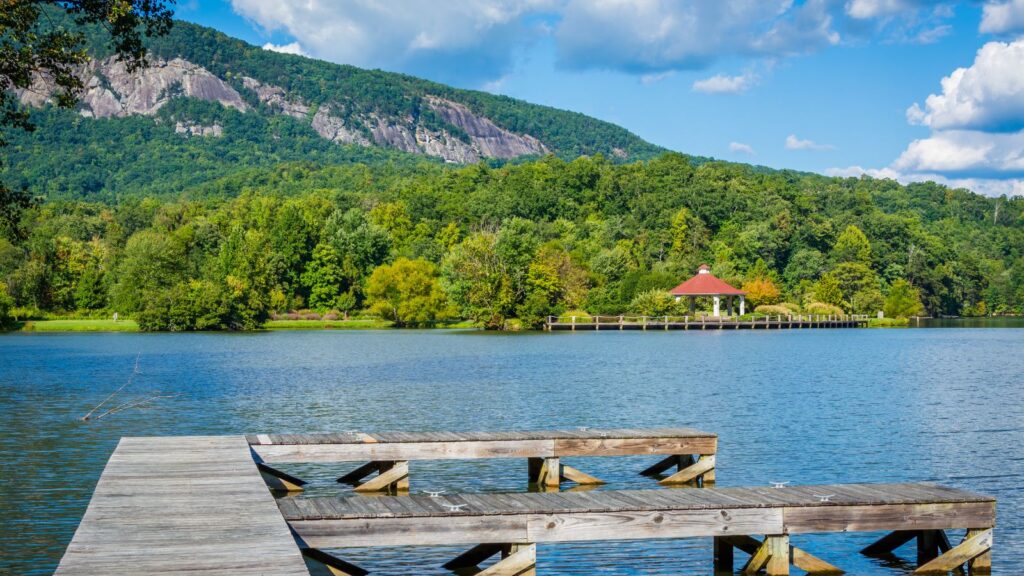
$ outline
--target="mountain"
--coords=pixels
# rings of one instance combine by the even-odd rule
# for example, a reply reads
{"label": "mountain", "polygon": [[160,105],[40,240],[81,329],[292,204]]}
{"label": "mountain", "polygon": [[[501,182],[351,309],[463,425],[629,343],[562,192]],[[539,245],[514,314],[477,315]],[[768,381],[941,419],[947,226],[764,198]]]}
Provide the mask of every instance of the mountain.
{"label": "mountain", "polygon": [[168,36],[149,40],[149,66],[131,73],[109,53],[98,30],[84,28],[93,60],[79,71],[86,88],[76,111],[58,110],[50,105],[53,86],[42,80],[18,95],[23,103],[34,108],[38,130],[32,135],[12,134],[6,178],[49,196],[87,197],[134,192],[175,192],[241,168],[294,160],[412,164],[425,160],[459,164],[506,162],[552,154],[567,159],[600,153],[617,161],[648,159],[664,151],[620,127],[584,115],[478,91],[464,90],[400,74],[359,68],[265,50],[207,28],[178,20]]}

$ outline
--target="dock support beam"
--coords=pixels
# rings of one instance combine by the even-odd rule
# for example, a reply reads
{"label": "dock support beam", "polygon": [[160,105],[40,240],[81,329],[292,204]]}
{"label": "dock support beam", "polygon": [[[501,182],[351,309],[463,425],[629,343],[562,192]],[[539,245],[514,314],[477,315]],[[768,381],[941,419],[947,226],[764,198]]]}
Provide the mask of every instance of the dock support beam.
{"label": "dock support beam", "polygon": [[944,531],[940,530],[900,531],[889,533],[860,552],[866,555],[876,556],[890,554],[911,540],[916,538],[918,567],[912,574],[944,574],[967,565],[971,575],[989,574],[991,570],[991,552],[993,533],[991,528],[968,529],[963,541],[955,547],[951,547]]}
{"label": "dock support beam", "polygon": [[[751,560],[744,568],[744,575],[749,573],[745,571],[750,569],[755,562],[761,562],[759,569],[764,568],[769,560],[757,559],[758,553],[771,555],[771,549],[765,547],[769,540],[762,542],[750,536],[721,536],[715,538],[715,570],[732,575],[733,567],[732,549],[738,549],[752,556]],[[788,554],[783,547],[779,549],[777,564],[784,558],[787,563],[787,571],[783,573],[788,575],[788,563],[812,575],[842,575],[844,571],[833,565],[799,548],[789,545]],[[775,545],[782,546],[777,541]]]}
{"label": "dock support beam", "polygon": [[[369,572],[355,565],[315,548],[303,548],[301,551],[310,569],[311,575],[325,574],[331,576],[367,576]],[[309,561],[314,562],[311,566]]]}
{"label": "dock support beam", "polygon": [[442,566],[449,570],[456,571],[476,569],[479,564],[496,554],[501,553],[502,559],[484,570],[475,572],[478,576],[536,576],[536,546],[530,542],[520,544],[481,544],[460,555]]}
{"label": "dock support beam", "polygon": [[303,487],[306,483],[305,481],[269,466],[261,462],[257,462],[256,465],[264,481],[272,491],[279,492],[298,492],[303,491]]}
{"label": "dock support beam", "polygon": [[676,455],[668,457],[641,472],[641,475],[653,476],[664,472],[673,466],[677,466],[677,472],[659,481],[662,485],[670,485],[685,484],[694,482],[705,483],[715,483],[715,462],[716,458],[714,454],[700,454],[695,461],[692,455]]}
{"label": "dock support beam", "polygon": [[595,477],[585,473],[573,467],[561,463],[559,457],[550,457],[546,458],[528,458],[528,466],[529,482],[550,490],[557,490],[562,482],[568,481],[583,485],[598,485],[606,483]]}
{"label": "dock support beam", "polygon": [[[409,470],[408,461],[379,461],[365,464],[338,479],[338,483],[346,483],[355,484],[354,491],[363,493],[376,492],[403,492],[409,490]],[[379,474],[370,480],[360,484],[363,478],[375,471]]]}

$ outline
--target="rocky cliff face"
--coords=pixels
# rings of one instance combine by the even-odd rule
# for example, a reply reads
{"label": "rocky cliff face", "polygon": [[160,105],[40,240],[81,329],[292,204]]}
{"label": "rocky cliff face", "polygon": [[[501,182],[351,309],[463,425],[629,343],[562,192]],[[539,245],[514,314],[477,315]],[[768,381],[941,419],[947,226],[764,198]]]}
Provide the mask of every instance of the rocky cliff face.
{"label": "rocky cliff face", "polygon": [[[460,137],[443,128],[425,126],[412,116],[396,117],[375,114],[345,114],[344,104],[340,102],[311,103],[290,95],[285,89],[247,77],[235,78],[235,87],[202,67],[180,58],[169,60],[156,59],[146,68],[129,73],[124,64],[111,59],[91,62],[80,71],[86,87],[79,109],[83,116],[95,118],[122,117],[132,115],[153,116],[172,98],[186,97],[215,102],[243,113],[253,113],[252,96],[271,113],[288,116],[307,123],[320,137],[342,144],[389,147],[412,153],[438,157],[452,163],[473,163],[485,158],[511,159],[519,156],[546,154],[549,148],[533,136],[514,133],[500,127],[488,118],[478,115],[462,104],[435,96],[427,96],[424,103],[448,125],[461,131]],[[21,101],[27,105],[42,106],[50,101],[54,90],[52,83],[40,78],[33,87],[19,94]],[[187,118],[176,119],[176,131],[184,135],[220,137],[225,131],[220,125],[201,126]],[[250,96],[244,97],[239,91],[252,91]]]}

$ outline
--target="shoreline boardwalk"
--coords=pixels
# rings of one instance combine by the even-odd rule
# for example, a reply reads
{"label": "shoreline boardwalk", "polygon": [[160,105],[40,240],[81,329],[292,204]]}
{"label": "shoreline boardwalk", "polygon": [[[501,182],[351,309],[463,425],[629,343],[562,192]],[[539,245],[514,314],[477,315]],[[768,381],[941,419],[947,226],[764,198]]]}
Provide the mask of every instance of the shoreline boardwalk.
{"label": "shoreline boardwalk", "polygon": [[743,320],[738,317],[718,316],[607,316],[551,316],[546,319],[544,328],[548,331],[593,331],[638,330],[646,331],[663,330],[712,330],[735,329],[803,329],[826,328],[858,328],[867,326],[869,317],[865,315],[831,315],[797,314],[788,316],[778,315]]}
{"label": "shoreline boardwalk", "polygon": [[[711,449],[714,435],[688,435],[663,429],[649,430],[470,433],[469,438],[443,440],[421,434],[460,435],[452,432],[318,435],[257,435],[253,436],[123,438],[109,460],[85,514],[56,572],[59,576],[150,574],[194,574],[208,576],[244,574],[307,575],[310,566],[340,575],[361,575],[367,572],[336,556],[335,549],[371,546],[462,545],[470,549],[445,565],[452,570],[472,569],[494,555],[500,559],[479,572],[486,576],[535,574],[537,543],[696,537],[712,539],[715,571],[734,572],[737,549],[744,554],[743,574],[789,575],[791,564],[811,574],[841,574],[841,569],[798,548],[802,534],[887,531],[887,535],[861,552],[880,556],[916,540],[918,574],[944,574],[966,565],[972,575],[990,573],[996,499],[957,489],[925,483],[716,488],[666,489],[516,493],[309,497],[295,494],[274,501],[257,448],[276,452],[287,461],[332,461],[345,458],[392,458],[396,449],[429,458],[482,457],[475,451],[487,448],[513,449],[503,457],[546,458],[548,471],[563,470],[552,447],[515,449],[516,435],[539,435],[517,442],[562,442],[568,453],[611,456],[634,452],[636,442],[650,442],[659,448],[645,452],[662,460],[644,472],[658,474],[673,466],[694,466],[674,450]],[[952,544],[947,530],[964,530],[962,540]]]}

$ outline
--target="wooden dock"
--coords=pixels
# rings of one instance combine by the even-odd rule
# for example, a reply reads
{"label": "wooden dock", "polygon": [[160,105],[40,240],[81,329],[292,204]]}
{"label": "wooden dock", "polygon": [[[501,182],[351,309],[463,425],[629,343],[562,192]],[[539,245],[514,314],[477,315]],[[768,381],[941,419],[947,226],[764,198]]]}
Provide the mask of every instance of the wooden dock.
{"label": "wooden dock", "polygon": [[221,436],[213,437],[164,437],[122,438],[106,466],[84,516],[55,573],[59,575],[104,576],[150,574],[199,574],[210,576],[249,574],[309,576],[306,564],[259,473],[243,436]]}
{"label": "wooden dock", "polygon": [[545,323],[545,330],[572,331],[653,330],[712,330],[735,329],[802,329],[825,328],[855,328],[867,326],[869,317],[865,315],[827,315],[800,314],[785,316],[781,315],[744,319],[739,317],[717,316],[624,316],[548,317]]}
{"label": "wooden dock", "polygon": [[[712,537],[715,571],[733,573],[736,549],[747,555],[742,574],[787,575],[791,564],[811,574],[841,574],[841,569],[794,546],[790,539],[809,533],[890,531],[862,553],[883,555],[915,540],[919,567],[915,574],[943,574],[966,565],[972,575],[989,573],[996,504],[992,497],[932,484],[826,485],[570,492],[547,491],[516,494],[443,494],[383,496],[307,497],[294,493],[275,502],[268,485],[303,482],[272,469],[267,462],[370,460],[362,466],[395,485],[396,457],[413,459],[517,457],[529,459],[531,480],[541,482],[593,478],[558,461],[565,456],[648,454],[663,458],[642,473],[658,474],[677,466],[676,475],[713,477],[717,436],[692,429],[569,430],[483,433],[361,433],[195,437],[123,438],[109,460],[85,514],[55,574],[62,576],[140,574],[226,574],[307,575],[309,564],[338,576],[366,574],[364,570],[324,550],[368,546],[465,545],[473,548],[445,565],[452,570],[472,570],[495,555],[501,558],[478,573],[485,576],[534,575],[537,543],[638,539]],[[946,530],[965,530],[961,542],[952,545]]]}
{"label": "wooden dock", "polygon": [[[445,566],[452,569],[471,567],[500,552],[505,558],[480,574],[523,574],[534,567],[537,543],[638,539],[715,537],[716,571],[733,571],[733,548],[752,554],[742,573],[753,574],[764,568],[770,576],[789,574],[790,562],[815,575],[843,573],[835,566],[791,546],[790,536],[810,533],[892,531],[869,551],[881,554],[917,537],[920,573],[946,573],[969,562],[974,573],[983,573],[989,568],[992,531],[995,521],[995,499],[937,485],[914,483],[673,490],[643,490],[554,493],[450,495],[364,498],[360,497],[291,498],[279,500],[281,511],[303,546],[311,549],[352,547],[461,544],[475,547]],[[945,529],[967,529],[963,544],[948,546]]]}
{"label": "wooden dock", "polygon": [[[247,439],[268,481],[278,489],[297,491],[304,484],[302,480],[280,472],[270,466],[278,463],[364,461],[368,462],[337,480],[353,484],[358,492],[400,491],[409,490],[409,461],[448,459],[510,458],[527,458],[530,482],[553,488],[566,481],[581,484],[604,484],[601,480],[564,463],[561,458],[588,456],[662,455],[666,458],[640,473],[654,476],[675,467],[677,471],[660,480],[664,484],[681,484],[693,482],[715,482],[716,434],[688,428],[629,429],[585,429],[490,432],[400,432],[366,433],[353,431],[336,434],[248,434]],[[378,474],[367,482],[362,480],[374,473]]]}

